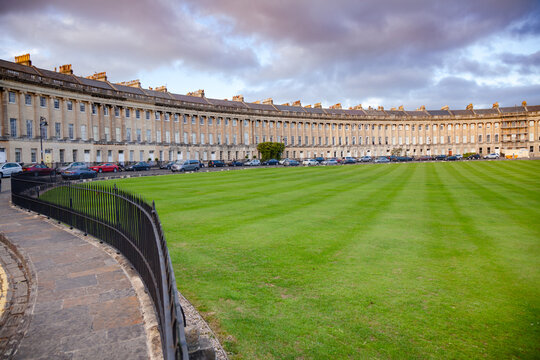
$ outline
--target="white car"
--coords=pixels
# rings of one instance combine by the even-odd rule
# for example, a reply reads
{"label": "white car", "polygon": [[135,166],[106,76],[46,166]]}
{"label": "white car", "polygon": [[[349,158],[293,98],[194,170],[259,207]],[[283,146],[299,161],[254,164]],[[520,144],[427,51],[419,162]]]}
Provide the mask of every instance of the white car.
{"label": "white car", "polygon": [[315,166],[319,165],[318,161],[317,161],[313,159],[305,159],[307,160],[303,160],[302,165],[309,166]]}
{"label": "white car", "polygon": [[12,173],[13,174],[21,173],[23,171],[22,166],[17,163],[13,162],[5,162],[7,163],[0,164],[0,177],[4,178],[5,177],[10,177]]}
{"label": "white car", "polygon": [[499,159],[499,154],[495,153],[490,153],[492,154],[485,155],[484,158],[485,159]]}
{"label": "white car", "polygon": [[245,166],[260,166],[261,164],[260,160],[256,159],[254,159],[245,163]]}

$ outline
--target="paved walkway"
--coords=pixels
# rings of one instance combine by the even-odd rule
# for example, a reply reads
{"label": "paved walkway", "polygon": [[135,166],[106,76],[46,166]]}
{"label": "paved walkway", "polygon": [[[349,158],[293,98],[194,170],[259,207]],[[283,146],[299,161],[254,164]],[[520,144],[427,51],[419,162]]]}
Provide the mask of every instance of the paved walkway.
{"label": "paved walkway", "polygon": [[[10,206],[10,194],[4,186],[0,195],[0,233],[24,259],[17,259],[15,252],[0,249],[0,264],[9,279],[9,288],[4,295],[8,305],[0,316],[4,323],[0,331],[0,358],[31,359],[149,359],[147,340],[140,302],[128,277],[117,261],[102,248],[88,242],[33,213],[23,212]],[[21,277],[22,263],[29,269],[29,279]]]}

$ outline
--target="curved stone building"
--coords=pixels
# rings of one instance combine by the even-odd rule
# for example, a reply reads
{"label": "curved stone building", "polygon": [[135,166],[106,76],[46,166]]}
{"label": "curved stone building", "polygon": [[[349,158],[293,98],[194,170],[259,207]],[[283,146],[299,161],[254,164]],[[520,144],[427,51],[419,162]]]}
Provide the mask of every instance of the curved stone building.
{"label": "curved stone building", "polygon": [[79,161],[94,162],[198,159],[205,160],[219,159],[228,160],[257,156],[256,144],[266,141],[282,142],[286,145],[285,156],[293,158],[389,155],[393,150],[401,149],[403,155],[415,156],[477,152],[483,154],[495,152],[530,157],[540,156],[540,105],[527,105],[524,101],[521,106],[499,107],[497,103],[490,109],[474,109],[472,105],[463,110],[448,109],[428,110],[422,107],[412,112],[401,108],[388,110],[357,107],[343,110],[339,104],[327,109],[316,106],[301,106],[300,102],[278,105],[270,99],[254,103],[245,102],[242,96],[235,96],[232,101],[207,98],[202,90],[186,95],[172,94],[164,87],[144,90],[137,81],[116,84],[108,81],[105,72],[86,77],[74,76],[70,65],[64,65],[54,71],[37,68],[31,65],[29,55],[22,55],[13,62],[0,60],[0,161],[35,162],[41,160],[40,131],[43,139],[43,158],[47,163]]}

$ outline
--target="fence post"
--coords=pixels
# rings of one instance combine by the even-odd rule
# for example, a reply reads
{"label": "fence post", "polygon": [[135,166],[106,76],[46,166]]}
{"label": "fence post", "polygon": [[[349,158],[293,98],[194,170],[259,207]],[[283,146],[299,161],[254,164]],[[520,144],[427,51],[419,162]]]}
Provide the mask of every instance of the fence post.
{"label": "fence post", "polygon": [[118,228],[120,224],[119,219],[118,198],[118,190],[116,185],[115,183],[113,188],[114,190],[114,198],[115,208],[116,224]]}

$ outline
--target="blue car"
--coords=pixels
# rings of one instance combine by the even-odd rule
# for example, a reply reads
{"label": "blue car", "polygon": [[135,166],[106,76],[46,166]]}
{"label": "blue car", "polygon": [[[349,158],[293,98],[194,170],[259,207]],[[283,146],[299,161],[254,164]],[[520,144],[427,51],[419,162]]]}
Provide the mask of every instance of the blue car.
{"label": "blue car", "polygon": [[278,165],[279,163],[279,161],[275,159],[271,159],[269,160],[268,160],[264,162],[263,161],[263,165]]}
{"label": "blue car", "polygon": [[150,170],[150,166],[148,163],[144,162],[138,162],[138,163],[130,165],[125,168],[126,171],[145,171]]}
{"label": "blue car", "polygon": [[70,179],[75,179],[94,178],[97,176],[97,172],[88,168],[89,167],[83,166],[79,166],[81,167],[71,167],[68,169],[62,171],[61,174],[62,178],[67,180]]}
{"label": "blue car", "polygon": [[285,166],[298,166],[301,164],[297,161],[292,159],[290,159],[286,160],[283,164]]}

